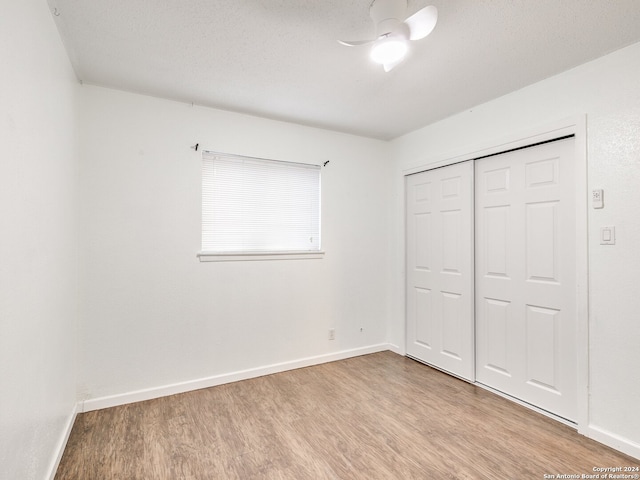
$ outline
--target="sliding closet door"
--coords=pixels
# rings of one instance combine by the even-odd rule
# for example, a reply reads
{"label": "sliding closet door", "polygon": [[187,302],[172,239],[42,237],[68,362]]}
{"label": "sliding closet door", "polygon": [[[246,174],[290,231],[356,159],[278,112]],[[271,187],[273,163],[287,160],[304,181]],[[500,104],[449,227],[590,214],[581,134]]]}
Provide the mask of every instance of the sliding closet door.
{"label": "sliding closet door", "polygon": [[574,139],[570,138],[476,161],[476,287],[477,381],[569,420],[575,420],[577,390],[575,240],[576,224],[575,220]]}
{"label": "sliding closet door", "polygon": [[473,162],[470,161],[420,173],[406,177],[407,281],[407,355],[471,381],[474,377],[473,226]]}

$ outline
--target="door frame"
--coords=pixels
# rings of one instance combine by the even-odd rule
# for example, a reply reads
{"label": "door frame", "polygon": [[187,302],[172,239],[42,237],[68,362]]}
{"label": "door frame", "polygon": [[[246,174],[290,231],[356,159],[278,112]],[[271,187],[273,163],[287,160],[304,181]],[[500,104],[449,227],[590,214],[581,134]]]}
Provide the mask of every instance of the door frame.
{"label": "door frame", "polygon": [[[402,171],[404,194],[406,199],[405,176],[489,155],[497,154],[510,150],[520,148],[570,135],[575,136],[574,149],[575,173],[575,207],[576,229],[575,241],[576,261],[576,289],[577,351],[577,406],[576,425],[579,433],[588,436],[589,418],[589,333],[588,260],[588,192],[587,159],[586,114],[582,114],[559,120],[555,122],[511,134],[502,138],[498,138],[430,159]],[[404,282],[404,303],[406,306],[406,282]],[[406,311],[405,313],[405,339],[406,337]],[[403,230],[406,232],[406,223]]]}

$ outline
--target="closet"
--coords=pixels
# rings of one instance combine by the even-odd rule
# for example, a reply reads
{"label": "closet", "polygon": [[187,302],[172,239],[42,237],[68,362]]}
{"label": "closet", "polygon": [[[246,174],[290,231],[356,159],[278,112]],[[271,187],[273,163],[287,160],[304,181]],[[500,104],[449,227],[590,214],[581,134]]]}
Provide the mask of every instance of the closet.
{"label": "closet", "polygon": [[407,355],[469,381],[479,383],[570,421],[575,421],[577,405],[577,354],[575,221],[574,141],[572,137],[406,176],[406,273]]}

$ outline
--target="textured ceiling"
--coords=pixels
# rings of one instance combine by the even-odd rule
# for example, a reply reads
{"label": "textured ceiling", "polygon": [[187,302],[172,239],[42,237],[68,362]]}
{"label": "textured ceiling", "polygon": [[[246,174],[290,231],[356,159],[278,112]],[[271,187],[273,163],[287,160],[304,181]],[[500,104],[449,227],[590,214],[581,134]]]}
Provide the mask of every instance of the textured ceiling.
{"label": "textured ceiling", "polygon": [[640,40],[640,0],[408,0],[408,14],[430,4],[437,6],[440,20],[430,37],[413,43],[409,58],[388,74],[369,60],[367,47],[343,47],[336,40],[370,39],[374,29],[368,12],[369,0],[48,0],[77,75],[82,82],[382,139],[390,139],[525,86]]}

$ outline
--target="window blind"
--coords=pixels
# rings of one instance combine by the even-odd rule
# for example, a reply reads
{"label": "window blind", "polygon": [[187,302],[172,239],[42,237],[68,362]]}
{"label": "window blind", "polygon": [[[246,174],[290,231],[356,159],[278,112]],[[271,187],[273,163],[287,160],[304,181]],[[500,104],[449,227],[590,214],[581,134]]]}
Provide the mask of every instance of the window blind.
{"label": "window blind", "polygon": [[320,170],[319,166],[214,153],[204,151],[202,158],[202,251],[213,253],[310,252],[320,251]]}

